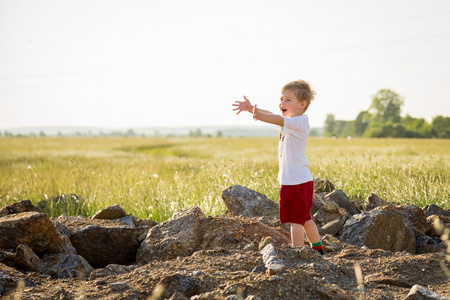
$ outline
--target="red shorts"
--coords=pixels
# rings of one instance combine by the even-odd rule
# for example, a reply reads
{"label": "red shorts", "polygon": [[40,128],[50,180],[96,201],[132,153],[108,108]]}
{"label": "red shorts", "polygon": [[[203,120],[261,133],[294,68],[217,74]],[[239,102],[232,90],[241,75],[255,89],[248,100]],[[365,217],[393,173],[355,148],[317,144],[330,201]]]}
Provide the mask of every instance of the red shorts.
{"label": "red shorts", "polygon": [[297,185],[282,185],[280,190],[279,207],[279,213],[280,223],[295,223],[299,224],[304,225],[306,221],[312,219],[311,216],[310,211],[312,207],[314,186],[313,181],[310,181],[305,183]]}

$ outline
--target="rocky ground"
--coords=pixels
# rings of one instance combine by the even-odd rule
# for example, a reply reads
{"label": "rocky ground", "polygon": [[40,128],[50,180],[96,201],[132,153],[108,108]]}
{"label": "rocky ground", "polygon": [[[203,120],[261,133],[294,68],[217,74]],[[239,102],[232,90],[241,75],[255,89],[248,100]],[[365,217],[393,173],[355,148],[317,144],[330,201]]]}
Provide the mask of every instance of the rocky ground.
{"label": "rocky ground", "polygon": [[0,299],[247,299],[450,299],[450,264],[448,234],[450,226],[450,211],[432,205],[422,208],[411,205],[395,205],[371,194],[362,208],[359,203],[352,201],[341,191],[317,191],[314,197],[313,217],[321,232],[326,258],[307,245],[296,248],[289,246],[289,228],[279,224],[277,206],[263,195],[239,186],[231,186],[221,194],[229,211],[222,215],[206,217],[198,207],[176,212],[170,219],[162,223],[134,218],[117,205],[102,210],[90,218],[63,216],[56,219],[50,218],[27,200],[0,209]]}
{"label": "rocky ground", "polygon": [[[21,282],[3,299],[158,299],[158,283],[169,282],[166,296],[172,295],[172,299],[226,299],[404,299],[414,285],[418,284],[444,297],[450,297],[450,281],[445,275],[441,265],[444,261],[444,252],[415,255],[378,250],[363,249],[347,244],[343,244],[332,238],[328,237],[331,241],[326,240],[325,244],[330,242],[339,246],[336,252],[327,252],[327,257],[323,258],[315,253],[302,253],[301,249],[295,249],[286,245],[276,248],[277,256],[286,263],[286,268],[283,272],[271,274],[270,270],[264,270],[264,264],[257,243],[250,244],[243,249],[229,250],[221,248],[213,250],[200,250],[190,256],[166,261],[154,261],[142,266],[134,266],[125,274],[104,276],[100,273],[87,281],[76,279],[54,279],[49,276],[33,272],[23,273],[0,264],[0,274],[8,274]],[[362,271],[362,284],[358,285],[355,269],[356,264],[360,266]]]}

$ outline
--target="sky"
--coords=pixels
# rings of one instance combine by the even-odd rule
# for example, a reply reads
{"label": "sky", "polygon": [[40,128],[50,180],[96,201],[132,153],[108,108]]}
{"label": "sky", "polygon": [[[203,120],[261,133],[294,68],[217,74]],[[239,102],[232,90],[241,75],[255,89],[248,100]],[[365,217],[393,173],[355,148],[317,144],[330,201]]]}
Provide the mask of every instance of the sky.
{"label": "sky", "polygon": [[234,114],[231,103],[246,97],[259,107],[278,113],[280,90],[285,83],[298,79],[306,79],[318,94],[307,112],[312,127],[322,127],[327,114],[333,113],[338,120],[354,120],[359,112],[369,108],[373,96],[381,89],[391,89],[405,98],[402,113],[430,121],[437,115],[450,116],[450,0],[380,0],[376,1],[320,0],[315,1],[293,0],[229,0],[225,1],[201,0],[39,0],[0,0],[0,129],[39,127],[66,127],[125,128],[243,125],[260,126],[261,122],[254,122],[249,113]]}

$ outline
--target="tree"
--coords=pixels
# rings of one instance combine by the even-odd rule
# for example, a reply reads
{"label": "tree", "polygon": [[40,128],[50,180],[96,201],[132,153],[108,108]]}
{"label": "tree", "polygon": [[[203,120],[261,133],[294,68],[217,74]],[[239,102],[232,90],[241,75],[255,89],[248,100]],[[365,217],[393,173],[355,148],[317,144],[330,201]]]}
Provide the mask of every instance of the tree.
{"label": "tree", "polygon": [[372,103],[370,109],[374,110],[378,120],[383,123],[391,121],[391,122],[396,123],[401,120],[400,111],[401,113],[401,108],[404,102],[401,96],[395,92],[389,89],[382,89],[375,94],[372,98]]}
{"label": "tree", "polygon": [[450,138],[450,117],[437,116],[433,118],[432,123],[432,128],[433,134],[434,134],[439,138]]}
{"label": "tree", "polygon": [[367,111],[361,111],[358,115],[354,122],[355,134],[357,136],[363,136],[364,133],[369,124],[370,120],[372,117],[372,115]]}
{"label": "tree", "polygon": [[324,135],[327,136],[332,136],[334,133],[336,124],[335,117],[333,114],[327,114],[327,115],[325,123],[325,131]]}

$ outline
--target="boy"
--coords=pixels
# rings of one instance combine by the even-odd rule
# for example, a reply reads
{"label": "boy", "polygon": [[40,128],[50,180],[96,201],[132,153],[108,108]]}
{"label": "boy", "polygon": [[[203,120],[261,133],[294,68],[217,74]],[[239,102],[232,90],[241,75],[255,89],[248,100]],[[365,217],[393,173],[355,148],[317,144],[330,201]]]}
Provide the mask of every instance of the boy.
{"label": "boy", "polygon": [[305,113],[314,97],[315,93],[307,82],[299,80],[288,83],[282,88],[279,106],[282,116],[257,108],[257,105],[252,106],[249,100],[244,95],[244,101],[235,101],[234,110],[238,114],[243,111],[248,111],[253,114],[253,119],[280,126],[280,138],[278,151],[279,159],[279,169],[278,180],[281,185],[279,203],[279,208],[280,223],[291,223],[291,236],[292,246],[303,246],[305,232],[313,248],[325,256],[317,227],[310,215],[310,210],[312,206],[314,185],[312,175],[309,169],[309,163],[305,155],[306,145],[310,127],[308,117]]}

